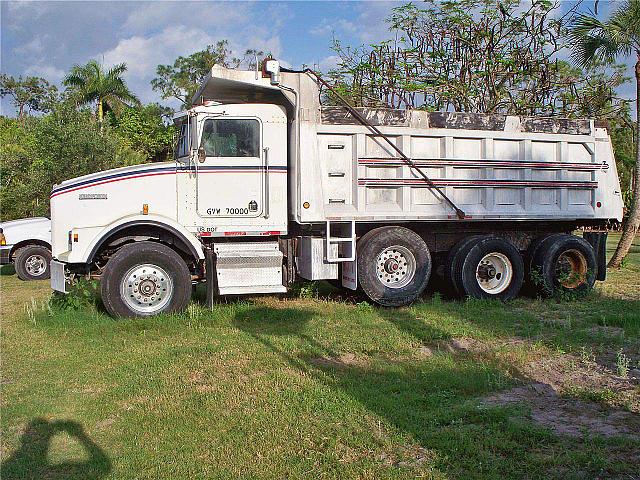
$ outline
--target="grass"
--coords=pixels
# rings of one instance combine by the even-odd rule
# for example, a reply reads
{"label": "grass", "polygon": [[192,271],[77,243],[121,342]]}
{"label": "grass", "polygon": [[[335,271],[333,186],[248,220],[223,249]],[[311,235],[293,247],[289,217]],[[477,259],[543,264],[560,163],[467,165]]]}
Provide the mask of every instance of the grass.
{"label": "grass", "polygon": [[[536,380],[526,366],[542,358],[565,359],[578,370],[610,357],[613,377],[617,352],[624,351],[632,363],[640,359],[640,249],[637,244],[624,269],[614,273],[588,298],[571,302],[522,299],[506,304],[476,301],[448,302],[435,295],[406,309],[383,309],[338,298],[329,287],[320,286],[319,298],[260,297],[222,302],[209,311],[196,301],[185,314],[133,320],[113,320],[94,307],[67,311],[45,308],[50,291],[47,282],[24,283],[11,276],[1,276],[2,352],[2,478],[337,478],[631,478],[640,470],[640,440],[621,436],[603,437],[585,431],[583,437],[564,437],[530,419],[527,404],[485,406],[481,398]],[[637,412],[616,390],[608,387],[595,391],[578,384],[569,386],[566,397],[602,403],[604,409],[618,404]]]}

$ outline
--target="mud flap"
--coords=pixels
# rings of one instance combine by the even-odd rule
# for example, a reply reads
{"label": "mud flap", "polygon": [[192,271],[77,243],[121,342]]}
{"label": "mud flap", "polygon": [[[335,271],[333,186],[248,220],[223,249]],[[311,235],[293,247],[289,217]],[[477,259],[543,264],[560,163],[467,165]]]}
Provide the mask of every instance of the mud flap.
{"label": "mud flap", "polygon": [[589,243],[590,243],[594,251],[596,258],[597,271],[596,274],[596,280],[603,281],[606,279],[606,243],[608,234],[605,232],[583,232],[583,238]]}
{"label": "mud flap", "polygon": [[216,256],[213,248],[208,247],[204,248],[205,258],[205,267],[206,289],[206,303],[208,308],[213,308],[214,302],[214,298],[219,295],[218,289],[216,267]]}

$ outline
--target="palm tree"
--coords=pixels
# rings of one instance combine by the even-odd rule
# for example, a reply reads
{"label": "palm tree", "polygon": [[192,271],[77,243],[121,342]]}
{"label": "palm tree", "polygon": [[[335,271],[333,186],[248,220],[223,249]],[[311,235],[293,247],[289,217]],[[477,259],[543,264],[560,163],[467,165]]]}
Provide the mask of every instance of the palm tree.
{"label": "palm tree", "polygon": [[581,66],[585,67],[592,63],[604,60],[613,60],[617,57],[635,55],[637,60],[635,66],[636,90],[636,162],[632,182],[632,205],[623,230],[623,234],[612,258],[609,263],[609,267],[618,268],[627,254],[640,227],[640,0],[627,0],[614,11],[606,22],[602,22],[592,15],[580,15],[574,20],[570,32],[570,39],[573,45],[573,60]]}
{"label": "palm tree", "polygon": [[124,106],[132,103],[136,105],[140,103],[138,99],[129,89],[121,76],[128,69],[124,63],[116,65],[107,71],[95,60],[91,60],[85,65],[76,65],[72,67],[68,75],[64,78],[63,82],[77,97],[81,104],[89,104],[96,103],[96,115],[99,122],[103,120],[105,107],[117,112]]}

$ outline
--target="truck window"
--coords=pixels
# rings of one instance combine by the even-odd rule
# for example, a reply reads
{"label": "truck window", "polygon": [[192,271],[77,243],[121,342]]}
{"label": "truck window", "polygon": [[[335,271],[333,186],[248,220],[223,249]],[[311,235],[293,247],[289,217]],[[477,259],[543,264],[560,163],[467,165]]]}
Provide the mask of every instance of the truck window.
{"label": "truck window", "polygon": [[188,155],[188,132],[187,123],[182,123],[180,126],[180,130],[175,153],[176,158],[184,157]]}
{"label": "truck window", "polygon": [[200,146],[204,148],[207,156],[216,157],[259,157],[260,131],[259,123],[257,120],[245,119],[207,119],[205,122]]}

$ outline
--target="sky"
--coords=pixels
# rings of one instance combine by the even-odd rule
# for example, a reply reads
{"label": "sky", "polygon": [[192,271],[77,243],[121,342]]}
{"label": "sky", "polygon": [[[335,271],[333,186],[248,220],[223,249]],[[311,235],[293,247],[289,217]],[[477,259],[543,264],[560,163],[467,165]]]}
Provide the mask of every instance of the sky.
{"label": "sky", "polygon": [[[152,90],[150,84],[158,64],[171,64],[179,55],[188,55],[222,39],[228,40],[233,51],[239,54],[250,47],[269,52],[286,66],[314,65],[325,71],[335,64],[336,58],[331,49],[333,35],[344,44],[356,46],[375,42],[387,37],[387,26],[384,20],[398,2],[380,1],[292,1],[286,2],[264,1],[242,2],[197,1],[102,1],[98,2],[62,1],[3,1],[0,5],[0,72],[16,76],[41,76],[58,85],[73,64],[83,64],[93,57],[108,66],[123,62],[129,67],[125,75],[127,83],[143,102],[157,102],[176,107]],[[13,108],[6,97],[1,104],[1,114],[13,115]],[[630,97],[635,93],[630,82],[620,90],[621,94]],[[600,1],[601,13],[606,13],[613,2]],[[586,2],[586,9],[594,2]]]}

